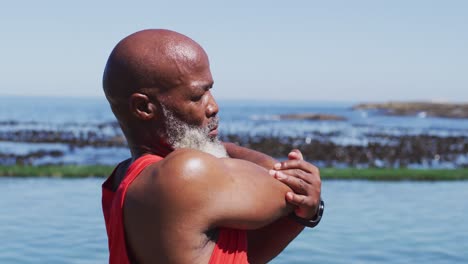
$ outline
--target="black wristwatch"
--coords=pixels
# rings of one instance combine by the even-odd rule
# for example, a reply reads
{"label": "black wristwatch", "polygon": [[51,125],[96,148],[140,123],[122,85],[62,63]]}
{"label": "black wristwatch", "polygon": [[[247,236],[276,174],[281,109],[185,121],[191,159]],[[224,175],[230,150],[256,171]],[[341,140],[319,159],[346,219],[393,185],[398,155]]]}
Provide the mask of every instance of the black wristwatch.
{"label": "black wristwatch", "polygon": [[321,198],[320,203],[320,204],[318,208],[316,216],[314,219],[308,220],[297,216],[294,212],[290,214],[290,217],[302,225],[312,228],[318,225],[321,220],[324,210],[324,202]]}

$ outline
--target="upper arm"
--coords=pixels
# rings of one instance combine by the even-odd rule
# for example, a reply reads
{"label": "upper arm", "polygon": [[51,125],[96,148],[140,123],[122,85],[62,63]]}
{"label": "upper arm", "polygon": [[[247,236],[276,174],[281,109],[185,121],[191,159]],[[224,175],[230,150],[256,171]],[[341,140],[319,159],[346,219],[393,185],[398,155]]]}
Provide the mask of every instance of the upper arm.
{"label": "upper arm", "polygon": [[174,156],[171,160],[167,160],[169,166],[162,166],[160,173],[166,177],[170,177],[169,190],[179,190],[168,194],[171,206],[176,206],[185,217],[193,217],[205,221],[207,226],[212,227],[220,226],[243,229],[256,229],[264,226],[287,214],[292,211],[292,206],[286,203],[285,194],[291,189],[270,176],[267,170],[251,162],[234,159],[220,159],[208,154],[192,150],[184,150]]}

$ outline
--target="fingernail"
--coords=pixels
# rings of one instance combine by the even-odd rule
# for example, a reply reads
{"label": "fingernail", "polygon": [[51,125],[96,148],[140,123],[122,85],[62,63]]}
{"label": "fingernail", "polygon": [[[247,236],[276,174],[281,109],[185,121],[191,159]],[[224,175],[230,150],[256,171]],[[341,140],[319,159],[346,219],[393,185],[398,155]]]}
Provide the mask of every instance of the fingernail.
{"label": "fingernail", "polygon": [[271,170],[269,170],[269,174],[272,176],[274,176],[276,172],[277,171]]}
{"label": "fingernail", "polygon": [[281,167],[281,163],[277,163],[275,164],[274,165],[275,170],[276,169],[280,169]]}
{"label": "fingernail", "polygon": [[292,199],[293,198],[293,194],[290,192],[289,192],[286,194],[288,199]]}
{"label": "fingernail", "polygon": [[281,180],[286,178],[286,177],[283,173],[280,172],[276,173],[275,178],[276,176],[276,178]]}

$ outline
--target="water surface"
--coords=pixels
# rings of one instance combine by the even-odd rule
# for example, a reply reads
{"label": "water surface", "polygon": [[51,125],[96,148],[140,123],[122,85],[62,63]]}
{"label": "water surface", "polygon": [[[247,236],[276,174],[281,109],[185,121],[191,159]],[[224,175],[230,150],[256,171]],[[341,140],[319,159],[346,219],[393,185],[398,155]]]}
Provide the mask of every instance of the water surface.
{"label": "water surface", "polygon": [[[323,186],[323,196],[326,202],[326,211],[322,222],[317,228],[307,229],[278,257],[272,263],[406,263],[468,263],[468,226],[466,222],[468,215],[468,182],[449,182],[427,183],[402,182],[398,183],[355,181],[324,181]],[[30,178],[26,179],[0,178],[1,207],[0,222],[0,263],[106,263],[108,255],[106,234],[100,204],[100,185],[103,179],[72,179]]]}

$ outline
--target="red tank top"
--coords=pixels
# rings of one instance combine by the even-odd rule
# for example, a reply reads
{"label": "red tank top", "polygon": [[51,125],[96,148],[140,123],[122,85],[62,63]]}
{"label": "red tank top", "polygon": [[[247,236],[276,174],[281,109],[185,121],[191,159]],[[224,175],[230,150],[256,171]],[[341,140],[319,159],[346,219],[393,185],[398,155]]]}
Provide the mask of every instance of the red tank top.
{"label": "red tank top", "polygon": [[[116,192],[112,192],[112,183],[116,169],[115,168],[110,177],[102,184],[102,204],[108,238],[109,256],[109,264],[129,264],[130,262],[128,257],[125,236],[123,220],[123,208],[125,196],[129,186],[134,181],[144,168],[163,159],[162,157],[151,155],[143,155],[131,164],[127,171]],[[210,259],[209,264],[243,264],[248,263],[247,254],[247,236],[246,231],[223,228],[220,228],[217,241]]]}

